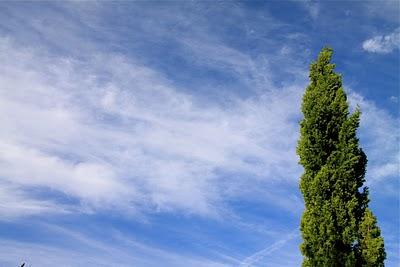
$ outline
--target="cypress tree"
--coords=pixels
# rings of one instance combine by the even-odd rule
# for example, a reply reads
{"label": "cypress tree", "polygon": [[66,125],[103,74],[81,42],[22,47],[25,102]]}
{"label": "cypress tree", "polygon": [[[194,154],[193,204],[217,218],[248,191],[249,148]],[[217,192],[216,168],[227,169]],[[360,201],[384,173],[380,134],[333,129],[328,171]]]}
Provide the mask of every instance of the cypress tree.
{"label": "cypress tree", "polygon": [[[305,207],[300,226],[303,242],[300,248],[304,257],[303,266],[321,267],[364,266],[370,266],[362,263],[362,257],[370,257],[370,253],[364,253],[363,249],[369,249],[369,243],[376,241],[376,235],[359,229],[362,220],[367,218],[364,214],[368,204],[368,190],[363,186],[367,160],[366,156],[360,147],[356,132],[359,125],[360,113],[359,109],[350,114],[346,94],[343,89],[341,76],[334,72],[335,65],[330,63],[333,51],[329,48],[324,48],[320,53],[317,60],[310,65],[310,82],[303,97],[302,110],[304,117],[300,124],[300,138],[298,143],[297,152],[300,158],[300,163],[305,168],[300,180],[300,189],[303,195]],[[375,223],[369,220],[364,220],[367,225],[371,223],[379,230]],[[360,237],[364,234],[365,238]]]}

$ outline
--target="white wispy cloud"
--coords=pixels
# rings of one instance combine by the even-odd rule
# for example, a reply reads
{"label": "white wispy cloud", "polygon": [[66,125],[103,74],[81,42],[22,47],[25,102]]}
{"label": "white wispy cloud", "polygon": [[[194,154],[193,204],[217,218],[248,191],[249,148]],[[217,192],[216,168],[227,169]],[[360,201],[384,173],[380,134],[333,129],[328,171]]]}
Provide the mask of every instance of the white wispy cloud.
{"label": "white wispy cloud", "polygon": [[[252,90],[252,97],[240,97],[234,94],[220,101],[203,101],[209,97],[196,92],[196,88],[182,88],[158,70],[147,66],[135,58],[135,54],[125,57],[117,53],[105,52],[82,30],[87,27],[96,32],[102,30],[91,6],[88,11],[85,4],[76,4],[75,8],[81,16],[74,20],[56,17],[57,27],[63,30],[55,31],[44,20],[27,18],[28,23],[12,25],[18,34],[0,39],[0,117],[2,124],[0,131],[0,172],[1,182],[13,191],[6,196],[9,203],[18,203],[23,195],[32,212],[12,205],[3,208],[10,217],[52,210],[54,206],[60,205],[60,210],[92,212],[97,209],[112,209],[127,212],[182,212],[208,216],[217,216],[226,209],[225,203],[231,199],[245,196],[251,199],[263,199],[286,210],[299,206],[299,199],[293,195],[289,198],[276,193],[277,183],[295,185],[301,172],[295,152],[300,114],[301,95],[306,85],[306,70],[294,67],[291,60],[282,65],[296,76],[294,82],[284,82],[284,86],[278,87],[272,82],[274,71],[269,62],[273,55],[265,55],[255,58],[230,46],[209,32],[209,25],[199,17],[192,21],[188,20],[189,15],[182,13],[172,18],[165,12],[161,14],[175,26],[170,31],[161,23],[144,20],[138,24],[139,36],[145,38],[150,32],[160,38],[170,38],[181,45],[182,52],[193,64],[230,73],[246,87],[242,90]],[[30,194],[34,188],[53,191],[75,200],[78,204],[57,203],[57,199]],[[383,178],[393,173],[393,160],[388,164],[378,160],[371,172]],[[36,22],[29,26],[45,37],[44,45],[26,32],[25,27],[32,20]],[[174,29],[188,25],[195,33],[189,37]],[[381,142],[388,137],[380,131],[370,142]],[[381,112],[379,108],[372,108],[364,117],[372,117]],[[112,39],[113,34],[107,30],[100,35]],[[107,10],[96,5],[95,13]],[[369,127],[377,126],[370,123],[364,131],[368,137]],[[43,14],[47,18],[54,18],[53,12]],[[67,50],[71,53],[58,54],[54,51]],[[393,129],[393,120],[388,120],[388,128]],[[244,16],[239,8],[235,15]],[[47,209],[36,208],[41,204]],[[269,183],[275,186],[264,186]]]}
{"label": "white wispy cloud", "polygon": [[393,52],[395,49],[399,49],[400,45],[400,30],[399,28],[389,34],[383,35],[379,35],[366,40],[363,42],[362,46],[364,50],[369,52],[376,53],[385,54]]}
{"label": "white wispy cloud", "polygon": [[[117,55],[98,55],[90,62],[82,62],[72,59],[46,56],[46,52],[20,47],[11,39],[3,38],[1,42],[1,58],[4,63],[1,77],[1,115],[3,126],[1,132],[1,175],[4,182],[26,191],[33,187],[49,188],[77,199],[87,208],[100,208],[145,209],[165,211],[180,210],[196,214],[215,215],[222,206],[230,186],[235,186],[235,179],[249,179],[255,182],[282,179],[286,182],[295,179],[298,168],[295,155],[291,148],[296,144],[298,108],[291,103],[298,103],[301,90],[295,87],[280,91],[272,89],[256,99],[232,99],[230,107],[223,107],[213,104],[199,103],[195,96],[181,92],[164,77],[155,71],[127,60]],[[247,178],[227,178],[217,172],[246,174]]]}
{"label": "white wispy cloud", "polygon": [[[296,182],[300,173],[294,149],[298,134],[299,105],[303,86],[295,85],[282,88],[270,87],[256,98],[244,99],[238,98],[230,99],[229,107],[200,102],[196,97],[177,88],[162,74],[117,55],[107,55],[97,54],[92,60],[85,62],[69,58],[55,58],[40,49],[19,47],[11,38],[3,38],[1,44],[2,73],[0,80],[2,86],[0,93],[2,127],[0,132],[2,153],[0,157],[2,182],[22,193],[37,206],[40,202],[29,194],[29,189],[37,187],[51,189],[78,200],[83,211],[90,211],[94,209],[112,208],[135,212],[139,210],[158,211],[180,211],[210,216],[216,216],[224,206],[224,202],[252,190],[257,191],[258,184],[270,181]],[[356,101],[365,106],[365,119],[371,122],[365,130],[366,136],[375,136],[369,140],[370,146],[388,139],[386,131],[378,131],[382,126],[373,125],[376,116],[382,117],[382,111],[358,97]],[[371,160],[370,174],[377,179],[392,175],[395,170],[395,158],[390,157],[390,162],[381,162],[372,149],[368,155]],[[271,201],[284,208],[291,205],[277,196],[272,187],[266,198],[271,195]],[[15,216],[18,210],[23,216],[30,212],[10,206],[9,214]],[[228,49],[220,48],[213,52],[225,51],[245,57]],[[385,127],[394,127],[394,120],[388,119]],[[231,59],[226,63],[243,69]],[[50,207],[57,204],[53,199],[41,200],[51,202]],[[213,60],[221,60],[225,58],[212,55]],[[239,190],[244,184],[248,190]],[[206,54],[201,48],[197,53]],[[18,203],[16,198],[9,203]],[[252,64],[248,57],[246,64]]]}
{"label": "white wispy cloud", "polygon": [[16,219],[22,215],[26,216],[30,216],[48,214],[66,214],[74,212],[78,212],[72,208],[73,207],[52,201],[48,199],[40,199],[30,196],[30,194],[21,189],[18,185],[12,185],[2,182],[0,185],[0,211],[2,215],[2,220],[9,221]]}

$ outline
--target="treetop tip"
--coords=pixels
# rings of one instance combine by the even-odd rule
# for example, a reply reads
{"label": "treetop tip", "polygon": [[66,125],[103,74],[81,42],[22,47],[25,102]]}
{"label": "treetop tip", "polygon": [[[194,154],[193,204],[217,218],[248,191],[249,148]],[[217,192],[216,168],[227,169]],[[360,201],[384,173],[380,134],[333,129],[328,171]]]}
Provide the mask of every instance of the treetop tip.
{"label": "treetop tip", "polygon": [[318,59],[320,61],[325,61],[330,62],[333,52],[333,49],[330,47],[326,46],[322,48],[319,54]]}

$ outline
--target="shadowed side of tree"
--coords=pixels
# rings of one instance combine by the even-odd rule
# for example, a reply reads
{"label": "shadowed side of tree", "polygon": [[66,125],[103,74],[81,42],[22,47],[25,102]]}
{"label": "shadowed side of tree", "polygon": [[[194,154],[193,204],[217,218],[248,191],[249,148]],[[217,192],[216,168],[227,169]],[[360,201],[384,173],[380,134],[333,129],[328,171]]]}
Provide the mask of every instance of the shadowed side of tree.
{"label": "shadowed side of tree", "polygon": [[[305,207],[300,226],[303,240],[301,251],[304,256],[303,266],[333,266],[368,266],[362,259],[376,253],[365,252],[364,249],[373,249],[368,243],[371,237],[370,232],[363,231],[360,227],[366,219],[371,223],[366,211],[368,203],[368,190],[363,186],[367,161],[366,156],[360,147],[356,132],[359,125],[360,112],[358,109],[350,115],[346,95],[343,89],[341,76],[334,72],[335,65],[331,63],[332,49],[324,48],[320,53],[317,60],[310,65],[310,83],[303,97],[302,110],[304,117],[300,124],[301,133],[297,148],[297,152],[300,157],[300,163],[305,169],[300,181],[300,189],[304,197]],[[383,267],[384,253],[382,257],[374,257],[380,259]],[[375,220],[374,227],[380,232]],[[382,238],[376,235],[375,234],[373,238]]]}

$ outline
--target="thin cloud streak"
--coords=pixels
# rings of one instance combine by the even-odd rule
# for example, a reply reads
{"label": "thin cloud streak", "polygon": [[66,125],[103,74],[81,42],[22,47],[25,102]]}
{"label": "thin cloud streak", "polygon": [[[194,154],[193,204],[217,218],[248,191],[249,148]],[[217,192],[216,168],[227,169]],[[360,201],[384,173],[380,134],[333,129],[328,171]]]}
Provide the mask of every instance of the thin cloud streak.
{"label": "thin cloud streak", "polygon": [[[284,238],[277,241],[263,249],[246,258],[241,262],[240,267],[247,267],[256,266],[255,264],[261,261],[269,255],[277,250],[278,250],[284,246],[285,244],[293,239],[298,236],[298,229],[296,228],[295,230],[290,233]],[[268,259],[266,259],[265,262],[268,262]]]}
{"label": "thin cloud streak", "polygon": [[[187,255],[181,255],[168,251],[152,247],[120,235],[112,237],[113,241],[112,244],[98,240],[76,231],[53,225],[46,224],[41,227],[63,242],[63,247],[53,244],[43,244],[37,243],[16,241],[4,239],[0,239],[0,264],[4,264],[8,266],[15,266],[24,262],[28,265],[37,266],[51,266],[62,263],[63,266],[79,266],[83,265],[88,266],[143,266],[156,267],[165,264],[173,266],[226,267],[231,265],[227,260],[221,261]],[[149,255],[146,258],[142,255]]]}

